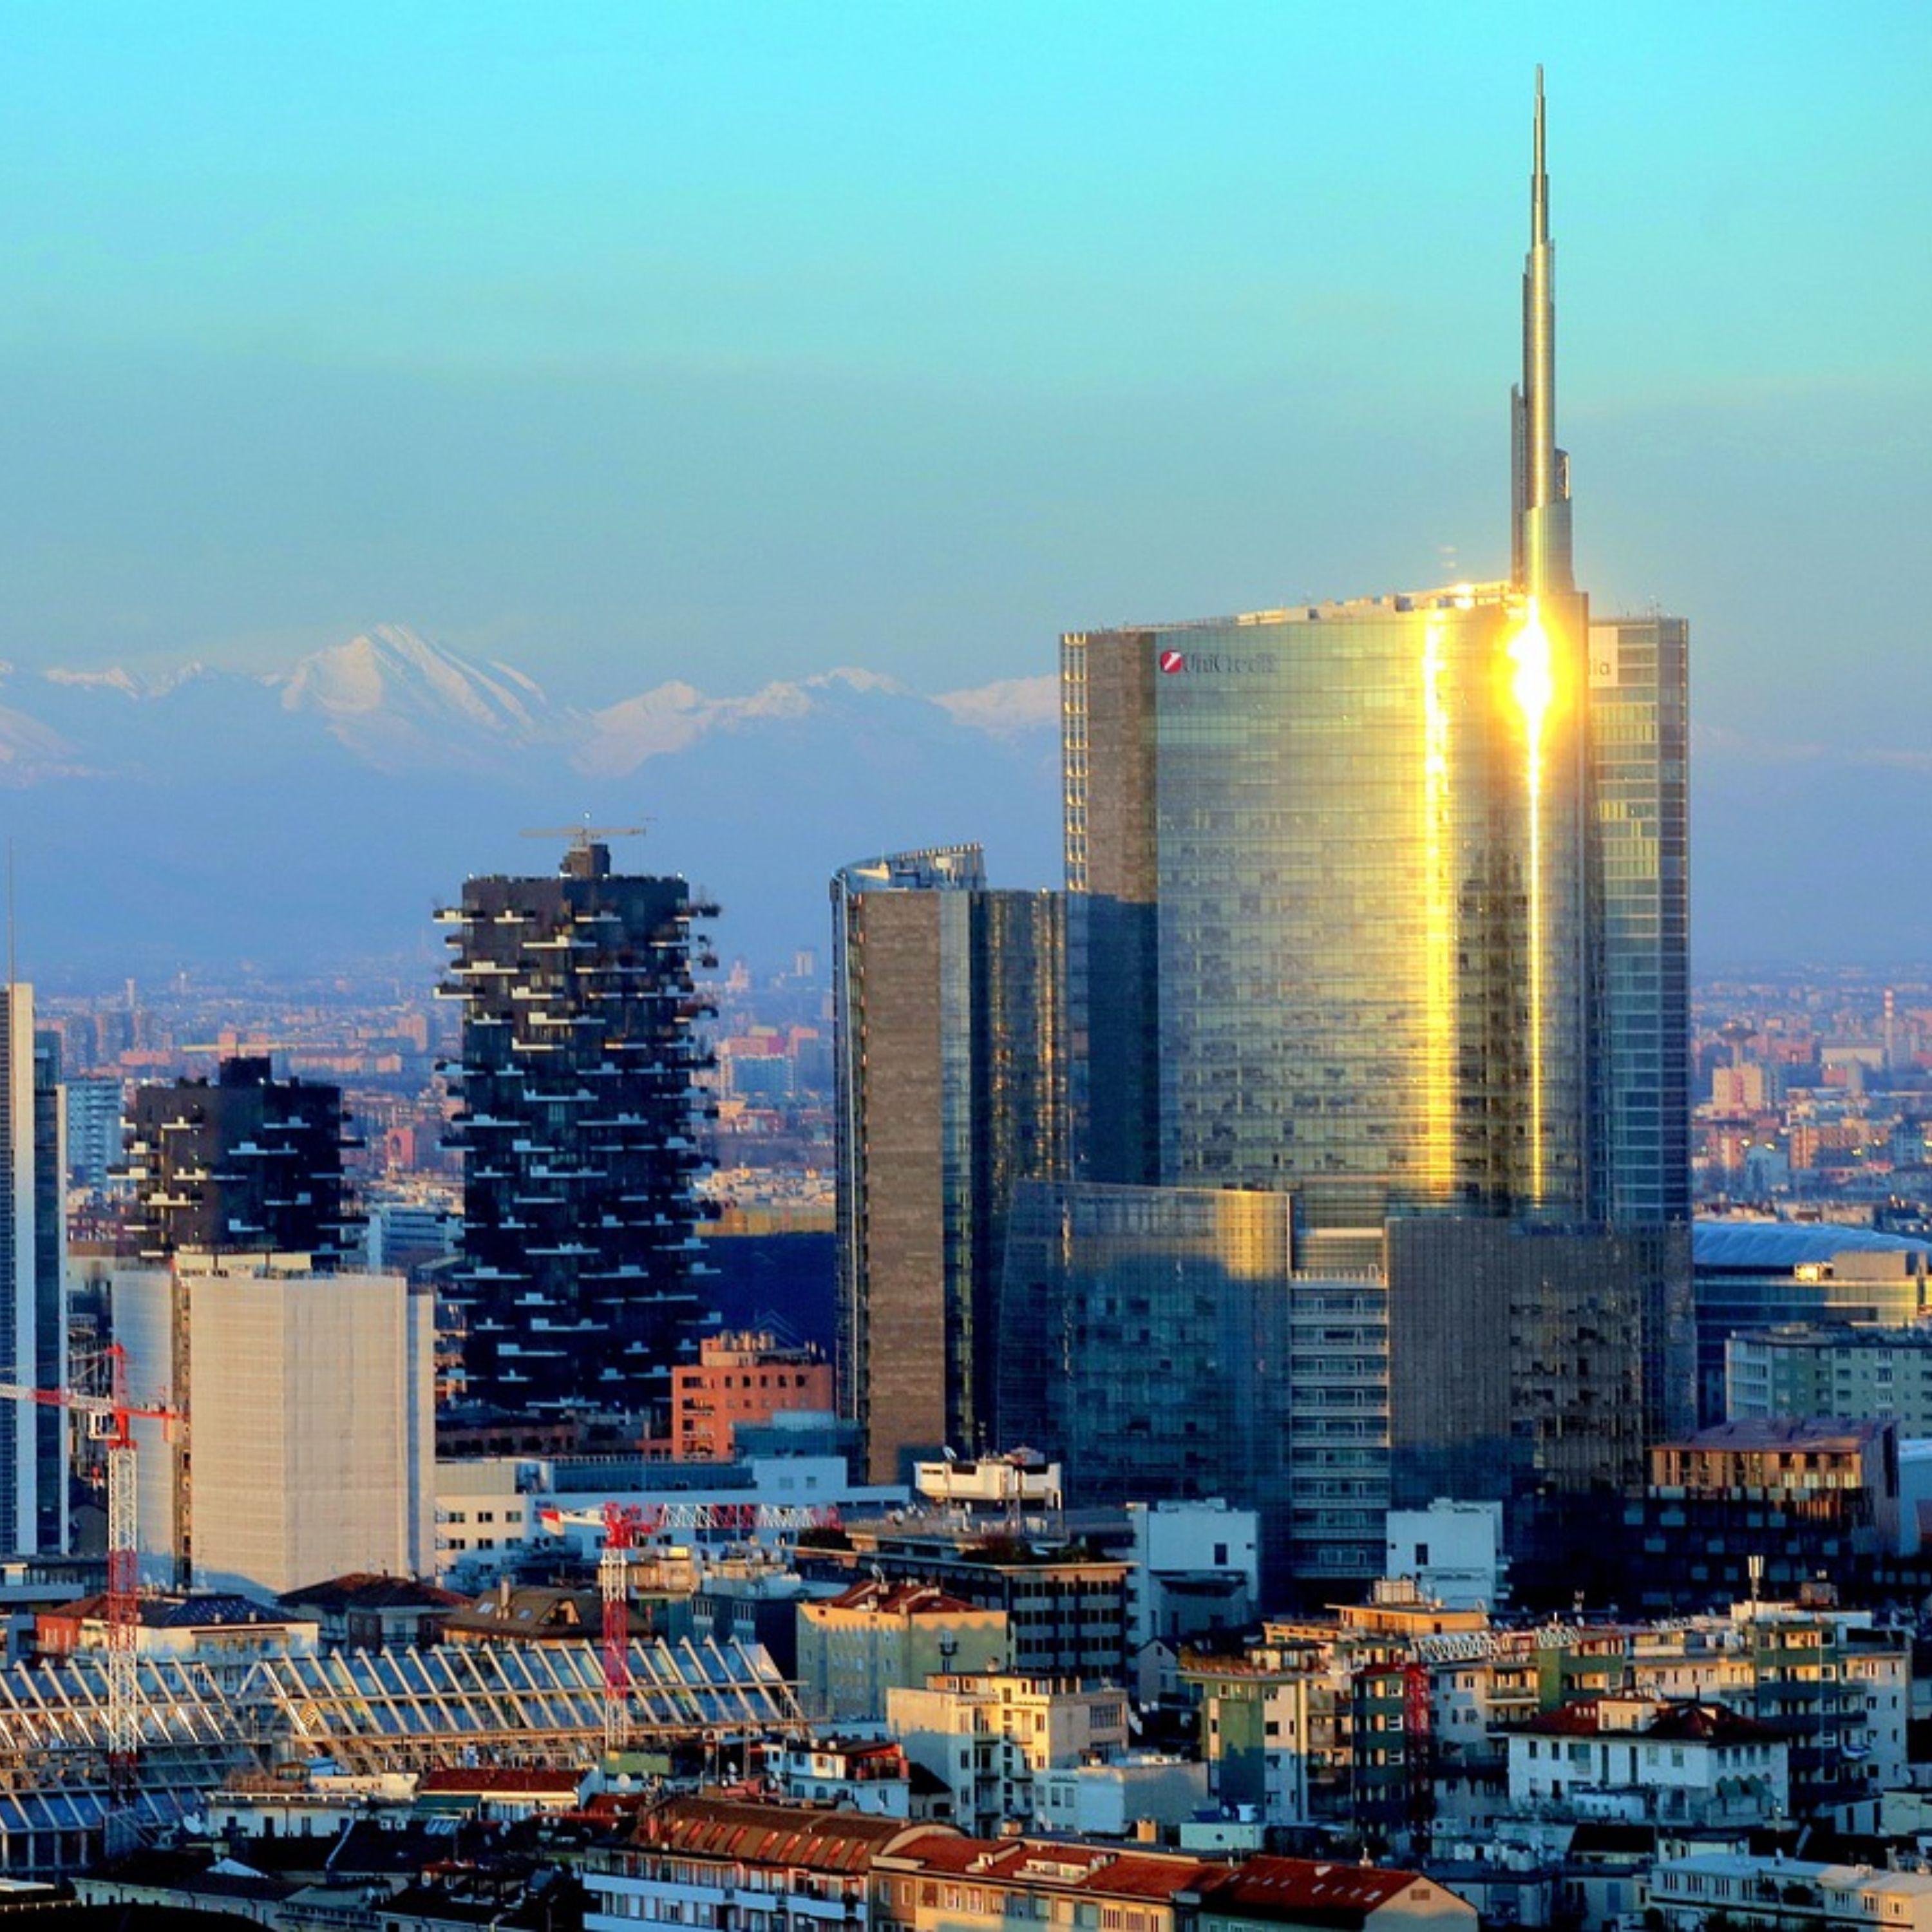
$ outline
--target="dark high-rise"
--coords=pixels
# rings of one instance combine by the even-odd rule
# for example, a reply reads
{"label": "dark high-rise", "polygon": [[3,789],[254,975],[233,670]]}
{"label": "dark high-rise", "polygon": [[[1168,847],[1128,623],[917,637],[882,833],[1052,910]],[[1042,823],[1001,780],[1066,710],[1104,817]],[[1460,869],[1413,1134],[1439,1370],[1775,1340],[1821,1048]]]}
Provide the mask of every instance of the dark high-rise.
{"label": "dark high-rise", "polygon": [[340,1089],[332,1084],[274,1078],[268,1058],[242,1055],[221,1060],[214,1079],[181,1080],[136,1088],[129,1112],[125,1148],[136,1204],[133,1226],[143,1259],[161,1261],[182,1250],[308,1255],[320,1270],[338,1265],[351,1223],[343,1174],[344,1121]]}
{"label": "dark high-rise", "polygon": [[1055,893],[988,889],[976,845],[908,852],[844,868],[832,880],[838,1057],[838,1366],[842,1411],[862,1424],[871,1480],[902,1480],[908,1462],[952,1445],[965,1453],[998,1444],[1004,1426],[997,1408],[999,1357],[1010,1330],[998,1305],[1007,1213],[1018,1182],[1059,1175],[1064,1162],[1064,1049],[1060,1019],[1064,898]]}
{"label": "dark high-rise", "polygon": [[[64,1131],[58,1035],[34,1028],[32,988],[9,980],[0,999],[0,1378],[28,1387],[50,1390],[64,1387],[67,1378]],[[65,1415],[56,1407],[11,1400],[0,1402],[0,1551],[24,1554],[64,1551],[69,1540],[67,1510],[68,1434]]]}
{"label": "dark high-rise", "polygon": [[588,833],[576,839],[554,878],[481,877],[466,882],[460,906],[439,914],[454,955],[442,994],[461,1004],[461,1060],[450,1070],[455,1144],[464,1151],[464,1219],[460,1253],[447,1292],[464,1321],[464,1398],[518,1415],[622,1418],[661,1435],[668,1426],[671,1368],[694,1354],[700,1302],[695,1075],[707,1062],[694,1024],[708,1010],[694,987],[694,920],[712,916],[682,878],[614,874],[608,847]]}

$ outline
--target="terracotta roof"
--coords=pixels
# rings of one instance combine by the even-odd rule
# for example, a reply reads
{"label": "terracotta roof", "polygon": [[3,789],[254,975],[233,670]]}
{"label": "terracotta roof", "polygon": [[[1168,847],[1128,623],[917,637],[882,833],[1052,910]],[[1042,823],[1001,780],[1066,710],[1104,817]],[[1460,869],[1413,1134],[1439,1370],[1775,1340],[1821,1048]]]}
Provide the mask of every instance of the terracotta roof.
{"label": "terracotta roof", "polygon": [[1527,1734],[1589,1738],[1639,1737],[1650,1741],[1708,1742],[1722,1744],[1774,1742],[1783,1734],[1756,1719],[1720,1705],[1690,1700],[1660,1703],[1648,1720],[1605,1727],[1601,1699],[1577,1700],[1553,1712],[1540,1714],[1516,1728]]}
{"label": "terracotta roof", "polygon": [[1002,1614],[950,1595],[934,1586],[921,1583],[887,1582],[868,1579],[856,1584],[836,1596],[807,1607],[870,1610],[884,1615],[900,1616],[971,1614],[988,1616]]}
{"label": "terracotta roof", "polygon": [[1369,1916],[1412,1888],[1430,1883],[1415,1872],[1366,1866],[1262,1856],[1216,1875],[1202,1887],[1202,1911],[1254,1918],[1292,1919],[1296,1922],[1340,1928],[1359,1926]]}
{"label": "terracotta roof", "polygon": [[460,1594],[412,1578],[370,1573],[351,1573],[283,1593],[280,1600],[284,1604],[332,1610],[364,1609],[454,1609],[470,1600]]}
{"label": "terracotta roof", "polygon": [[929,1826],[908,1826],[906,1820],[819,1808],[713,1798],[680,1798],[670,1800],[646,1814],[639,1824],[638,1842],[697,1856],[822,1871],[862,1874],[884,1847],[912,1832],[922,1834],[941,1829]]}
{"label": "terracotta roof", "polygon": [[922,1843],[904,1853],[907,1862],[920,1869],[1015,1884],[1046,1884],[1094,1894],[1157,1899],[1169,1898],[1177,1892],[1197,1889],[1208,1876],[1225,1869],[1184,1854],[1165,1854],[1070,1842],[950,1838]]}
{"label": "terracotta roof", "polygon": [[582,1774],[574,1770],[546,1768],[490,1767],[487,1768],[442,1768],[424,1774],[418,1788],[422,1796],[443,1793],[489,1795],[501,1793],[575,1796],[582,1782]]}

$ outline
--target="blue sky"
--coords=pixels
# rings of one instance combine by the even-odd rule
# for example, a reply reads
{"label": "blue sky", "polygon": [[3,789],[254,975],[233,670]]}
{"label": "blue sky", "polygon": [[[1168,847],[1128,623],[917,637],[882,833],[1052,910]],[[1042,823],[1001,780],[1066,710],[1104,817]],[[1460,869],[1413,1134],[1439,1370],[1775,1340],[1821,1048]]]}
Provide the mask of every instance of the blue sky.
{"label": "blue sky", "polygon": [[1532,67],[1546,64],[1559,269],[1562,434],[1574,459],[1580,572],[1600,602],[1682,610],[1697,627],[1699,718],[1759,740],[1909,744],[1932,698],[1922,621],[1902,616],[1931,516],[1931,13],[1920,5],[1504,6],[1076,4],[58,6],[16,0],[0,27],[0,178],[12,272],[0,320],[2,654],[26,665],[203,660],[266,665],[385,620],[524,666],[568,698],[607,702],[679,676],[718,692],[852,662],[933,690],[1050,670],[1058,630],[1498,573],[1507,552],[1504,396],[1514,368]]}

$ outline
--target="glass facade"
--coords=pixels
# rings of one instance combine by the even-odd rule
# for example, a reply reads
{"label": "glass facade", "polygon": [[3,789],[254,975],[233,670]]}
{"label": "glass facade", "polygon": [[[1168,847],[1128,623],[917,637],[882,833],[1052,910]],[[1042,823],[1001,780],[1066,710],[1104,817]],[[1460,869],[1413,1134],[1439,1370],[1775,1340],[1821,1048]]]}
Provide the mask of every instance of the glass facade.
{"label": "glass facade", "polygon": [[[1566,1216],[1588,1213],[1587,868],[1582,600],[1534,603],[1497,590],[1325,606],[1170,628],[1073,635],[1063,643],[1069,886],[1082,904],[1070,1010],[1090,1076],[1079,1092],[1087,1174],[1098,1180],[1294,1189],[1309,1220],[1430,1208]],[[1121,1133],[1123,1114],[1142,1123],[1141,1143]]]}
{"label": "glass facade", "polygon": [[1005,1439],[997,1401],[1000,1269],[1007,1206],[1018,1182],[1064,1172],[1066,1102],[1063,1001],[1064,925],[1060,894],[988,890],[978,848],[964,845],[908,853],[845,868],[832,880],[838,1090],[838,1367],[841,1411],[862,1424],[871,1480],[903,1480],[908,1463],[950,1445],[969,1454]]}
{"label": "glass facade", "polygon": [[[14,1364],[13,1379],[43,1389],[61,1389],[67,1382],[64,1136],[58,1036],[36,1030],[32,986],[9,982],[0,1000],[0,1358]],[[68,1546],[67,1432],[64,1413],[56,1407],[8,1401],[0,1404],[0,1536],[10,1551],[25,1554],[63,1551]]]}
{"label": "glass facade", "polygon": [[1690,1219],[1688,921],[1688,626],[1680,618],[1652,616],[1595,622],[1590,626],[1590,748],[1601,900],[1600,1136],[1607,1218],[1620,1222],[1679,1222]]}
{"label": "glass facade", "polygon": [[1387,1298],[1376,1270],[1298,1268],[1291,1196],[1258,1190],[1184,1189],[1074,1184],[1023,1186],[1016,1195],[1006,1251],[1006,1346],[1001,1360],[1000,1412],[1017,1436],[1057,1445],[1076,1502],[1221,1497],[1260,1514],[1264,1592],[1278,1601],[1294,1578],[1358,1577],[1378,1568],[1388,1499]]}

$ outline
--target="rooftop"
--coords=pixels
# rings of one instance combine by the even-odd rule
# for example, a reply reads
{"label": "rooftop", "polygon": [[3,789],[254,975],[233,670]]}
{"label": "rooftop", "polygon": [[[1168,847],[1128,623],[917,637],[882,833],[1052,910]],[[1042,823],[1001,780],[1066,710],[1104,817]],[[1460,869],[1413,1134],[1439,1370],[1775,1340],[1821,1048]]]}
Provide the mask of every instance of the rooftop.
{"label": "rooftop", "polygon": [[703,1856],[836,1873],[863,1874],[881,1850],[911,1829],[923,1833],[941,1830],[932,1826],[909,1827],[904,1820],[765,1802],[714,1798],[675,1798],[644,1815],[637,1835],[642,1844]]}
{"label": "rooftop", "polygon": [[1212,1879],[1202,1887],[1202,1910],[1256,1917],[1293,1918],[1297,1922],[1343,1928],[1360,1924],[1368,1916],[1413,1888],[1430,1882],[1413,1871],[1280,1857],[1256,1856]]}

